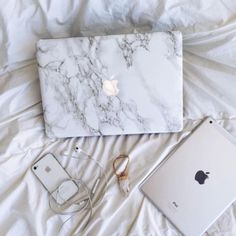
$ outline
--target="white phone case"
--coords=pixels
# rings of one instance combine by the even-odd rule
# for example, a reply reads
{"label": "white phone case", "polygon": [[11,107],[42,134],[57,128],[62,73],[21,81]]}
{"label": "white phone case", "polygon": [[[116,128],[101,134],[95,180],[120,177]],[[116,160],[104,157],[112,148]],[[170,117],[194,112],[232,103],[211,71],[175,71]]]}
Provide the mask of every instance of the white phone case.
{"label": "white phone case", "polygon": [[75,195],[78,191],[78,187],[73,180],[70,180],[71,177],[69,175],[62,167],[54,156],[50,153],[44,156],[32,165],[32,170],[33,172],[42,184],[53,197],[59,205],[63,204]]}

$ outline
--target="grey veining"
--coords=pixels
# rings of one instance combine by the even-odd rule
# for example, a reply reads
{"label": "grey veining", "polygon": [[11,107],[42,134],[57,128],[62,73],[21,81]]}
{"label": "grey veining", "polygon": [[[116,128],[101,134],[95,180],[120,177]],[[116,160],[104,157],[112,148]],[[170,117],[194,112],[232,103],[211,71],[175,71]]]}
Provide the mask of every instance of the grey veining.
{"label": "grey veining", "polygon": [[151,35],[146,33],[142,34],[138,33],[131,36],[129,34],[129,38],[127,35],[123,36],[120,40],[118,38],[117,42],[119,47],[122,51],[123,56],[126,62],[126,64],[128,68],[132,66],[133,64],[133,59],[134,55],[137,50],[142,49],[149,51],[149,44],[151,37]]}
{"label": "grey veining", "polygon": [[[178,86],[174,89],[170,84],[170,91],[165,91],[171,93],[171,90],[179,90],[176,106],[180,107],[179,112],[181,112],[181,88],[182,80],[180,71],[182,70],[181,63],[181,49],[178,43],[180,39],[176,33],[122,35],[111,37],[102,36],[98,37],[78,38],[51,40],[40,40],[37,46],[37,54],[40,77],[46,131],[48,136],[53,137],[82,136],[116,134],[143,133],[158,132],[158,129],[162,132],[174,131],[181,128],[181,114],[174,114],[171,110],[174,104],[168,102],[165,95],[163,101],[159,101],[162,96],[155,95],[155,86],[152,88],[153,78],[144,78],[145,72],[137,66],[144,60],[149,60],[149,54],[161,54],[164,52],[171,58],[172,62],[176,60],[177,69],[179,73],[176,79],[176,83]],[[103,81],[117,79],[120,92],[117,96],[107,96],[103,90]],[[152,115],[149,110],[147,113],[141,105],[142,94],[135,94],[135,87],[142,89],[140,85],[144,79],[148,85],[143,86],[143,99],[150,104],[145,104],[158,113]],[[161,44],[153,49],[153,40],[167,37],[166,45]],[[165,77],[158,79],[160,87]],[[156,70],[157,74],[161,75],[161,68]],[[163,88],[168,87],[165,81]],[[157,63],[158,68],[158,62],[151,61],[148,63]],[[159,115],[163,121],[158,121]],[[123,92],[128,89],[130,92]],[[115,63],[111,65],[113,59]],[[157,51],[160,46],[160,52]]]}

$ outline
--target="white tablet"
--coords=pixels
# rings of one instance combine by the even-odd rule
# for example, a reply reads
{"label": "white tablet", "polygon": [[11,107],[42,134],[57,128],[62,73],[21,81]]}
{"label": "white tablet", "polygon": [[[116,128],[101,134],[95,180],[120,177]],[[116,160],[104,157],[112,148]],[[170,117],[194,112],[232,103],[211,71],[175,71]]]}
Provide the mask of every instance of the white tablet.
{"label": "white tablet", "polygon": [[200,126],[196,128],[190,136],[183,141],[182,145],[175,149],[163,163],[142,183],[141,188],[143,192],[160,211],[185,235],[190,236],[198,236],[205,232],[210,225],[221,215],[230,204],[234,202],[236,195],[236,141],[230,134],[212,119],[206,119]]}

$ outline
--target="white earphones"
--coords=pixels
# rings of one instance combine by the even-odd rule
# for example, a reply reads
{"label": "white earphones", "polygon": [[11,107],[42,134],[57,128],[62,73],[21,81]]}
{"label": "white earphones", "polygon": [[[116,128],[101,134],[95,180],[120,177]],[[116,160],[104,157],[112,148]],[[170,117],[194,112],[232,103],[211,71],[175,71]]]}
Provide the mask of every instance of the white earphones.
{"label": "white earphones", "polygon": [[[72,181],[78,186],[79,190],[81,189],[87,194],[79,199],[75,197],[65,202],[62,206],[57,203],[51,194],[49,198],[49,205],[53,212],[57,214],[64,215],[72,215],[64,221],[60,229],[60,234],[64,226],[71,218],[75,216],[75,214],[83,213],[88,216],[83,226],[80,225],[82,229],[78,232],[72,234],[77,235],[82,234],[88,225],[92,217],[93,207],[99,203],[103,198],[105,194],[107,186],[107,177],[104,169],[100,163],[89,155],[83,150],[80,148],[76,147],[74,152],[71,154],[63,151],[61,154],[62,157],[66,157],[73,158],[79,161],[90,161],[96,164],[96,165],[100,170],[100,175],[95,181],[91,189],[88,186],[82,178],[74,179],[76,178],[70,178],[64,181],[57,187],[56,192],[60,199],[60,189],[61,185],[67,181]],[[103,179],[104,179],[105,183],[104,190],[100,193],[95,203],[94,197],[99,188]],[[78,191],[78,194],[82,192]],[[79,155],[74,154],[75,152]],[[85,218],[83,216],[83,221]],[[81,158],[81,154],[83,155]]]}

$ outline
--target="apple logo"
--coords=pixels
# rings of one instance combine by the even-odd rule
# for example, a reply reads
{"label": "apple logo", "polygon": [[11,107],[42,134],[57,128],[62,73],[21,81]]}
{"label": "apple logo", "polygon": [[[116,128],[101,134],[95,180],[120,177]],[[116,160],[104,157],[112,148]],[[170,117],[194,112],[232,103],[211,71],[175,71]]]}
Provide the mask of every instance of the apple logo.
{"label": "apple logo", "polygon": [[104,80],[103,83],[103,88],[102,88],[104,92],[107,96],[114,96],[118,95],[119,91],[118,87],[117,89],[118,81],[119,80]]}
{"label": "apple logo", "polygon": [[202,185],[203,184],[204,184],[206,179],[209,178],[208,174],[209,176],[210,172],[205,172],[201,170],[199,170],[195,175],[195,179],[198,183]]}
{"label": "apple logo", "polygon": [[48,174],[51,170],[51,169],[48,165],[45,169],[45,170]]}

